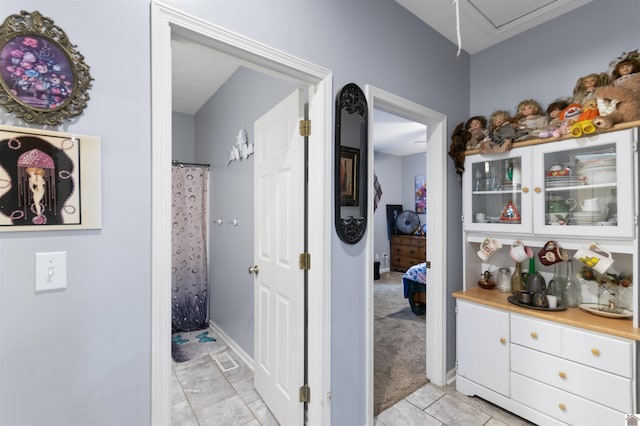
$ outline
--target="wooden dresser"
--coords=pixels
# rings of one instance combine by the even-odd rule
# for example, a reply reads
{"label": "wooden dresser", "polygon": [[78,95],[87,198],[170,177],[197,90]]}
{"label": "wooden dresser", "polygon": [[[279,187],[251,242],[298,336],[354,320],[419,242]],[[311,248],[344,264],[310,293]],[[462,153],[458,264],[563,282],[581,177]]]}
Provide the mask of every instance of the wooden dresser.
{"label": "wooden dresser", "polygon": [[402,235],[394,235],[391,237],[390,248],[391,253],[390,260],[390,268],[391,270],[403,272],[412,266],[426,261],[426,238],[422,236]]}

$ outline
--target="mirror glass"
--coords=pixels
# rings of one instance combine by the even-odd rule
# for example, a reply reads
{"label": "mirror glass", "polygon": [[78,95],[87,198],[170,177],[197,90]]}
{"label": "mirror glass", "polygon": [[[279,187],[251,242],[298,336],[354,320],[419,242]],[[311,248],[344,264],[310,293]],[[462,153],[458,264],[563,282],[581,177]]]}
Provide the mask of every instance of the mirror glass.
{"label": "mirror glass", "polygon": [[365,232],[367,220],[367,141],[368,109],[365,95],[357,85],[350,83],[342,88],[338,95],[336,103],[335,132],[335,215],[336,231],[343,242],[354,244],[361,240]]}

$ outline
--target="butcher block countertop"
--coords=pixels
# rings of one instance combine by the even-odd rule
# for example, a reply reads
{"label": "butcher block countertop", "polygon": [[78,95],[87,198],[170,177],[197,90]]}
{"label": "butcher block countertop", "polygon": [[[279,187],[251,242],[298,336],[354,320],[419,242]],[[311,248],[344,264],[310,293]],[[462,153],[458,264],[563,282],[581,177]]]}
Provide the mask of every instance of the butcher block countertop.
{"label": "butcher block countertop", "polygon": [[631,318],[627,319],[620,319],[601,317],[584,311],[578,308],[568,308],[563,311],[546,311],[526,308],[515,305],[506,300],[512,293],[503,293],[496,290],[487,290],[479,288],[458,291],[451,294],[456,298],[499,309],[571,326],[620,337],[640,341],[640,328],[634,328]]}

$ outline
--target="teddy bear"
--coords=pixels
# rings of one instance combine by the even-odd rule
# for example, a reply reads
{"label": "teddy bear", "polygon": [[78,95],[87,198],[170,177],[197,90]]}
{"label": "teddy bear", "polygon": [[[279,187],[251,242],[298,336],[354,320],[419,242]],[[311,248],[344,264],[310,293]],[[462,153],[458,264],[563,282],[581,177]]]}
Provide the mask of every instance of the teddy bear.
{"label": "teddy bear", "polygon": [[[634,57],[631,58],[627,57],[618,63],[612,76],[612,83],[606,86],[597,88],[594,93],[598,103],[599,115],[593,119],[593,124],[600,130],[604,130],[609,128],[618,123],[640,120],[640,60]],[[624,72],[619,72],[620,68]],[[626,74],[624,70],[629,70]]]}

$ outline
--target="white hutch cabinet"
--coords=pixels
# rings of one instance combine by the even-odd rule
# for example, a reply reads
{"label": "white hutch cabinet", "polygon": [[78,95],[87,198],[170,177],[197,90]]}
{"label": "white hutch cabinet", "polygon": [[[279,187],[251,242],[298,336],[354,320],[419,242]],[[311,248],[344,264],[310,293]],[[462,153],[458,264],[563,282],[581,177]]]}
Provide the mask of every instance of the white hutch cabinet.
{"label": "white hutch cabinet", "polygon": [[[614,131],[576,139],[565,139],[549,142],[537,140],[518,143],[508,153],[483,155],[473,153],[467,156],[463,178],[464,289],[456,293],[457,337],[456,387],[461,393],[479,396],[538,424],[545,425],[565,424],[586,425],[624,424],[625,414],[638,413],[638,342],[640,338],[638,307],[638,127],[627,126]],[[483,271],[488,270],[495,276],[499,268],[509,267],[513,272],[515,265],[508,254],[514,240],[521,240],[533,249],[535,256],[548,240],[556,240],[571,256],[580,248],[594,242],[612,253],[615,270],[634,274],[632,287],[623,289],[622,305],[633,313],[632,319],[602,317],[574,307],[559,311],[532,309],[509,303],[510,294],[480,288],[477,283]],[[485,262],[476,254],[480,244],[489,235],[503,246]],[[585,302],[597,302],[597,283],[582,282],[582,294]],[[553,267],[545,267],[536,258],[536,266],[548,283],[553,275]],[[582,265],[574,259],[574,274]]]}

